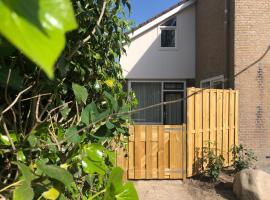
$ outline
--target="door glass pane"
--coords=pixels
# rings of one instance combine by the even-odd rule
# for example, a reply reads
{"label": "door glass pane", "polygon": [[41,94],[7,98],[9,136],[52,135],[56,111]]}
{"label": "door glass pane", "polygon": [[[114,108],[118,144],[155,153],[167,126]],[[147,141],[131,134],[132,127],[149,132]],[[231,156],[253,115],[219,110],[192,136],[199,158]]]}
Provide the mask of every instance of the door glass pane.
{"label": "door glass pane", "polygon": [[[168,125],[175,125],[182,124],[184,121],[184,101],[183,101],[171,104],[169,104],[164,106],[164,123]],[[164,92],[164,100],[165,102],[177,100],[183,98],[184,96],[183,92],[171,93],[173,92]]]}
{"label": "door glass pane", "polygon": [[[138,107],[136,108],[143,108],[152,105],[156,104],[161,103],[161,83],[157,82],[158,83],[144,82],[133,82],[131,85],[132,90],[135,92],[137,100],[138,100]],[[159,107],[156,107],[141,111],[136,113],[132,115],[132,118],[135,122],[140,123],[160,123],[162,122],[161,113],[161,106],[157,106]]]}
{"label": "door glass pane", "polygon": [[164,90],[183,90],[184,88],[184,83],[164,83]]}

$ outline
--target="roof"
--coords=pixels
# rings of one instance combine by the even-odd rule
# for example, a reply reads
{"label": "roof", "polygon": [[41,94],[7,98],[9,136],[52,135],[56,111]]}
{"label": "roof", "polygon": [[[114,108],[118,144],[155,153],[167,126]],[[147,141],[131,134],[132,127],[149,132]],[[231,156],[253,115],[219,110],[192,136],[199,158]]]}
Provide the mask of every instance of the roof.
{"label": "roof", "polygon": [[[177,13],[181,10],[187,7],[195,2],[195,0],[181,0],[181,1],[167,9],[158,14],[144,22],[140,24],[131,30],[129,33],[134,33],[138,30],[153,22],[163,16],[170,13],[170,12],[173,14],[171,14],[166,17],[166,19]],[[132,37],[136,37],[138,35],[142,33],[140,32],[139,34],[133,34]],[[146,29],[147,30],[153,26],[150,26],[150,27]],[[175,12],[171,12],[175,10],[177,11]],[[144,31],[141,31],[144,32],[145,30]],[[177,9],[178,8],[180,9]]]}

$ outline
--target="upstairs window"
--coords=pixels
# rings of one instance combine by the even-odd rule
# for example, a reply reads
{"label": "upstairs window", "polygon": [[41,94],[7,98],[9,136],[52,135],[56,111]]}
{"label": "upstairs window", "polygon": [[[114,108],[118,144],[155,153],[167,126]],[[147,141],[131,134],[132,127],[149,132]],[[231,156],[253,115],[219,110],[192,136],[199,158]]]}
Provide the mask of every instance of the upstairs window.
{"label": "upstairs window", "polygon": [[160,25],[161,33],[161,47],[168,48],[172,48],[176,47],[176,29],[177,21],[175,16],[164,23]]}

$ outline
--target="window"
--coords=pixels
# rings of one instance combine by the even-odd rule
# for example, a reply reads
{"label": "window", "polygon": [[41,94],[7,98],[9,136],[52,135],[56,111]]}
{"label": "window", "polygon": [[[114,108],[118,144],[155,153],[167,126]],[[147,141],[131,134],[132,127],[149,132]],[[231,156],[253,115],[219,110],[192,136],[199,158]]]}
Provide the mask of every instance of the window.
{"label": "window", "polygon": [[[164,102],[172,101],[180,99],[184,97],[185,86],[185,82],[181,82],[157,81],[150,82],[142,81],[130,81],[130,88],[135,92],[138,102],[138,108],[142,108],[156,104]],[[136,124],[167,124],[171,125],[178,124],[182,124],[184,121],[184,102],[179,101],[173,104],[163,105],[144,110],[136,113],[132,115],[132,118]]]}
{"label": "window", "polygon": [[201,82],[201,88],[207,88],[220,89],[224,89],[224,76],[222,75],[218,76],[212,78],[206,79],[202,81]]}
{"label": "window", "polygon": [[176,28],[177,22],[176,17],[174,17],[165,22],[166,23],[161,24],[160,28],[161,32],[161,47],[169,48],[176,47]]}
{"label": "window", "polygon": [[[161,84],[157,82],[132,82],[131,85],[132,90],[134,91],[138,100],[138,107],[136,108],[141,108],[156,104],[161,102]],[[151,123],[155,124],[160,123],[162,122],[161,115],[161,108],[159,107],[156,107],[149,109],[133,114],[132,118],[133,118],[134,122],[141,123]]]}

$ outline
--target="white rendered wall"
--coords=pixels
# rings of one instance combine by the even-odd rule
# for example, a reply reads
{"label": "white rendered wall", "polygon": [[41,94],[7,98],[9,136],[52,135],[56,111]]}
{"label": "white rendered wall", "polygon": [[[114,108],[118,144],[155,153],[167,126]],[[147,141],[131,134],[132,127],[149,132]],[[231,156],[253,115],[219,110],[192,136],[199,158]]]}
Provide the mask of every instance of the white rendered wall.
{"label": "white rendered wall", "polygon": [[130,46],[127,49],[127,55],[123,55],[121,59],[121,64],[123,69],[124,75],[126,79],[190,79],[195,78],[195,9],[193,5],[177,14],[177,40],[176,38],[177,48],[172,50],[164,50],[160,48],[160,31],[158,26],[157,26],[133,39]]}

